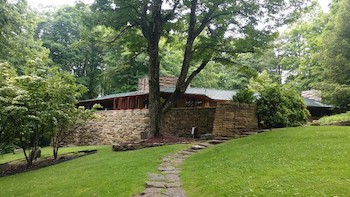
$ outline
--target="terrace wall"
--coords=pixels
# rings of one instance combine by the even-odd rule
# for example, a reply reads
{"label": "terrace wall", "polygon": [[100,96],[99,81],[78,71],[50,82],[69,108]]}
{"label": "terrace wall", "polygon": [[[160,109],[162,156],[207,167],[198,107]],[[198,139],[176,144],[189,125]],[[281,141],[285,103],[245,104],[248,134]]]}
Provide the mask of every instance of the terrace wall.
{"label": "terrace wall", "polygon": [[146,109],[136,109],[132,110],[112,110],[98,111],[99,119],[93,120],[87,122],[73,132],[73,134],[66,142],[66,144],[83,145],[109,145],[115,142],[136,141],[141,140],[149,131],[149,111]]}
{"label": "terrace wall", "polygon": [[240,104],[218,103],[216,110],[214,123],[213,128],[213,132],[214,136],[227,137],[236,137],[242,133],[240,132],[247,131],[253,131],[258,129],[258,121],[256,113],[257,108],[255,104]]}
{"label": "terrace wall", "polygon": [[212,133],[213,129],[213,125],[215,117],[215,113],[216,109],[214,108],[175,108],[166,114],[161,126],[161,132],[168,133],[177,136],[190,136],[191,134],[192,127],[196,127],[196,134]]}
{"label": "terrace wall", "polygon": [[[244,131],[250,131],[258,128],[258,121],[256,115],[256,105],[238,104],[218,104],[216,108],[179,108],[173,109],[165,116],[161,125],[161,131],[176,136],[190,136],[192,127],[196,127],[196,134],[212,133],[216,136],[227,137],[234,137]],[[74,131],[72,135],[67,139],[66,144],[85,145],[109,145],[115,142],[138,141],[148,137],[149,131],[149,113],[148,109],[136,109],[132,110],[113,110],[99,111],[100,118],[98,119],[89,121]]]}

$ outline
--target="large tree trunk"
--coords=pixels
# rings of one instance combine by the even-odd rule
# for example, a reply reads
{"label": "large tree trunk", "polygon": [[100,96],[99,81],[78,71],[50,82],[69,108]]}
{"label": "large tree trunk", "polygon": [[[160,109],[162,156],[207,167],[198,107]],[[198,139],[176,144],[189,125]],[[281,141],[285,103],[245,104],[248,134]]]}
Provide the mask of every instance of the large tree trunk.
{"label": "large tree trunk", "polygon": [[[160,127],[162,118],[175,104],[178,99],[183,95],[192,79],[206,66],[209,60],[203,60],[202,64],[188,77],[188,72],[191,64],[192,56],[192,50],[195,39],[203,30],[209,22],[212,11],[209,11],[208,13],[201,22],[198,28],[196,28],[197,17],[196,19],[197,0],[191,0],[191,10],[187,41],[185,49],[181,72],[176,86],[176,90],[168,100],[161,107],[160,100],[159,73],[160,66],[159,53],[159,42],[163,30],[164,22],[166,22],[174,12],[179,2],[178,0],[174,5],[173,12],[169,15],[162,18],[161,11],[161,6],[163,2],[162,0],[156,0],[148,5],[148,3],[144,4],[143,11],[141,15],[141,24],[142,32],[148,43],[149,67],[149,94],[150,130],[152,135],[157,136],[161,136]],[[147,18],[147,12],[150,11],[151,18]]]}
{"label": "large tree trunk", "polygon": [[[160,107],[160,99],[159,76],[160,63],[159,56],[159,44],[161,33],[163,30],[163,23],[161,14],[161,10],[162,0],[155,0],[149,6],[147,2],[144,5],[143,14],[141,18],[142,33],[148,42],[148,46],[149,64],[148,68],[149,74],[149,105],[150,125],[150,129],[151,135],[157,136],[161,136],[160,129],[161,112]],[[150,9],[152,17],[147,20],[147,10]]]}
{"label": "large tree trunk", "polygon": [[159,68],[160,64],[159,59],[159,55],[158,57],[159,51],[158,42],[156,43],[151,43],[150,42],[148,51],[150,59],[149,60],[149,106],[150,124],[150,128],[151,134],[155,136],[159,136],[161,135],[160,130],[161,110],[160,112],[160,97],[159,76]]}

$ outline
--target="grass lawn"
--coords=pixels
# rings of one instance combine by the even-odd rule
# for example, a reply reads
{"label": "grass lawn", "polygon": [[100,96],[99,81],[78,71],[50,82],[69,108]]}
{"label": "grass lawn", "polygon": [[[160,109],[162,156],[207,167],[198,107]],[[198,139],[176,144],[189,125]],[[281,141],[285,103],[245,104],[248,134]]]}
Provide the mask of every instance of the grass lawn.
{"label": "grass lawn", "polygon": [[[144,190],[144,184],[147,179],[148,172],[156,172],[157,166],[161,161],[162,157],[171,153],[179,151],[187,147],[189,145],[173,145],[123,152],[113,152],[110,146],[98,147],[97,153],[41,169],[11,176],[0,178],[0,196],[51,196],[127,196],[131,196]],[[61,153],[65,151],[62,148]]]}
{"label": "grass lawn", "polygon": [[260,134],[246,138],[237,139],[202,151],[188,158],[182,166],[181,178],[188,196],[269,196],[350,196],[350,127],[337,127],[325,126],[323,127],[303,127],[280,129]]}

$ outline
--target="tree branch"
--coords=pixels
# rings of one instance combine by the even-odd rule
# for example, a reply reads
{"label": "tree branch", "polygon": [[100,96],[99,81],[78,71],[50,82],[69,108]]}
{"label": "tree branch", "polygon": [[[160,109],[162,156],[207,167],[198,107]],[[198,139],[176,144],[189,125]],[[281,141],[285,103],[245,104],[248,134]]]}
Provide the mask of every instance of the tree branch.
{"label": "tree branch", "polygon": [[163,24],[169,20],[170,20],[170,19],[174,14],[180,2],[180,0],[176,0],[172,9],[171,12],[166,15],[163,20]]}
{"label": "tree branch", "polygon": [[208,63],[209,63],[210,59],[207,59],[203,60],[199,67],[194,71],[191,74],[187,79],[185,83],[186,89],[188,86],[196,75],[198,75],[205,67]]}
{"label": "tree branch", "polygon": [[125,27],[117,34],[119,35],[115,36],[111,41],[104,42],[106,41],[101,41],[104,43],[109,44],[113,43],[121,37],[123,36],[121,35],[125,35],[123,34],[134,27],[134,25],[130,25]]}
{"label": "tree branch", "polygon": [[148,3],[149,2],[145,2],[141,16],[140,23],[141,29],[144,36],[147,40],[150,40],[151,38],[151,30],[148,19],[147,19]]}

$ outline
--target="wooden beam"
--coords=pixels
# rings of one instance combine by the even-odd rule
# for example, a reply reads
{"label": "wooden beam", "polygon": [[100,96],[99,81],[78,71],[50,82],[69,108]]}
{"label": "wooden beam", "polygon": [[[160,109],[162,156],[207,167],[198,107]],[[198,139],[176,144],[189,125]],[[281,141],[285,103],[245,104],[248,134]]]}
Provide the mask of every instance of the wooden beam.
{"label": "wooden beam", "polygon": [[118,103],[118,110],[121,110],[122,108],[122,98],[119,98]]}
{"label": "wooden beam", "polygon": [[113,101],[113,110],[116,110],[116,98],[114,98]]}
{"label": "wooden beam", "polygon": [[130,97],[127,97],[126,108],[126,109],[130,109]]}

